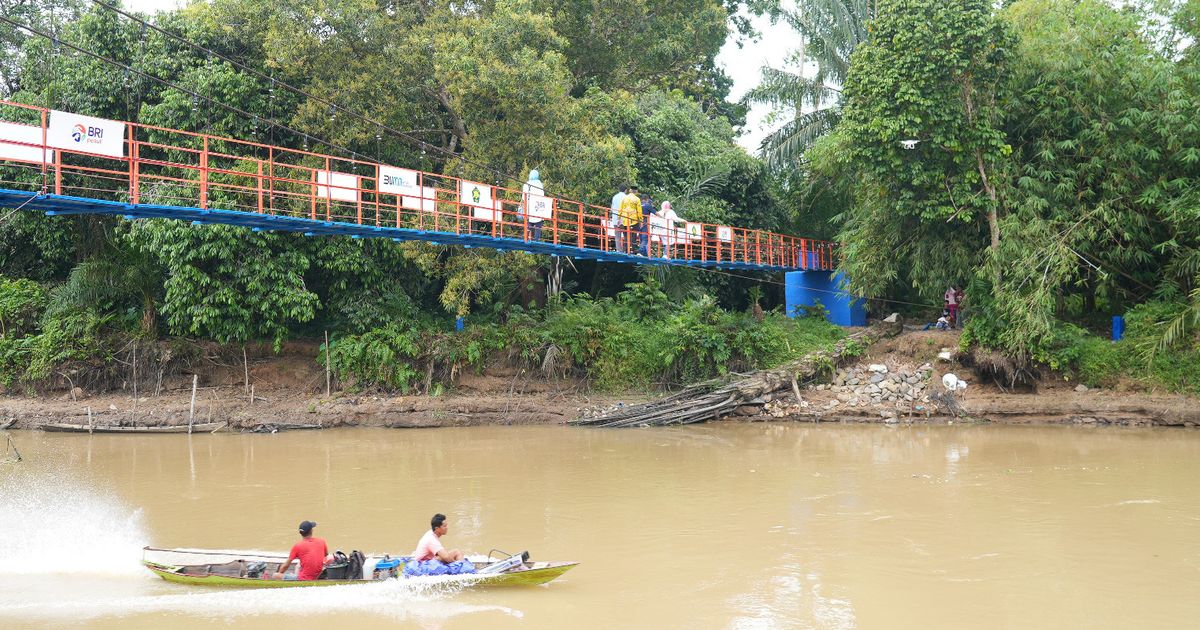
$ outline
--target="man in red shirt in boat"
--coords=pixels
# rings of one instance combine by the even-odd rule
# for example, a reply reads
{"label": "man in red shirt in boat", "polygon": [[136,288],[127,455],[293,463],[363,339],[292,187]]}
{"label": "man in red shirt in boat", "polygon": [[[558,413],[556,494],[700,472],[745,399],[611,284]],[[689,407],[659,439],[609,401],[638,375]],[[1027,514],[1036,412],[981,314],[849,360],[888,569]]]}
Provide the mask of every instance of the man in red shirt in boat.
{"label": "man in red shirt in boat", "polygon": [[431,518],[431,529],[425,532],[413,554],[413,559],[419,562],[433,559],[437,559],[446,564],[462,560],[465,555],[458,549],[446,550],[439,539],[448,532],[445,515],[438,513]]}
{"label": "man in red shirt in boat", "polygon": [[[275,579],[316,580],[323,570],[328,554],[328,548],[325,540],[312,536],[312,530],[318,524],[307,520],[300,523],[299,530],[302,540],[296,543],[292,548],[289,556],[285,562],[279,566],[279,570],[274,575]],[[294,560],[299,560],[300,568],[294,577],[285,578],[285,574]]]}

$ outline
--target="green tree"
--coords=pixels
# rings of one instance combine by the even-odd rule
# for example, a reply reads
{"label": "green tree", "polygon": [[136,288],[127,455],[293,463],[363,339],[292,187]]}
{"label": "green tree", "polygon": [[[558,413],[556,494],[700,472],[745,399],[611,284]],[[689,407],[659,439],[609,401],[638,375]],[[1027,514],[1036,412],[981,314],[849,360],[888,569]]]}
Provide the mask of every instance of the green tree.
{"label": "green tree", "polygon": [[319,298],[305,287],[304,278],[311,261],[294,245],[299,236],[252,232],[246,229],[220,225],[197,227],[178,221],[153,220],[135,223],[130,236],[138,247],[157,258],[167,273],[162,311],[173,334],[214,339],[221,342],[244,342],[255,339],[270,339],[278,346],[287,337],[290,325],[310,321],[315,315]]}
{"label": "green tree", "polygon": [[[774,117],[791,117],[762,141],[761,154],[773,169],[793,165],[816,140],[830,132],[841,117],[841,88],[849,75],[851,54],[870,37],[868,24],[875,16],[876,0],[800,0],[796,5],[781,12],[781,18],[801,36],[800,47],[788,54],[781,68],[768,66],[763,68],[760,84],[746,95],[750,101],[775,107]],[[813,68],[811,75],[805,71],[808,66]]]}
{"label": "green tree", "polygon": [[902,276],[927,298],[937,296],[949,281],[965,278],[980,261],[980,227],[992,251],[999,247],[998,171],[1011,150],[999,125],[1000,102],[1012,37],[992,11],[992,4],[983,0],[957,0],[949,3],[930,0],[882,0],[871,26],[871,39],[857,48],[846,80],[843,119],[838,132],[844,134],[848,160],[860,182],[856,201],[848,213],[843,234],[845,266],[855,287],[873,296]]}

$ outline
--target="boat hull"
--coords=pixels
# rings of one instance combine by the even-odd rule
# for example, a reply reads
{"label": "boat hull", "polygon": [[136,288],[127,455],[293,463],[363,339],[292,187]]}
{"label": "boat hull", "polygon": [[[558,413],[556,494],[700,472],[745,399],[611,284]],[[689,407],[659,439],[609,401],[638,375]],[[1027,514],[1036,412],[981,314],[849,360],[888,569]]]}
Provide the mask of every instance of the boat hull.
{"label": "boat hull", "polygon": [[[185,425],[155,426],[141,426],[127,427],[106,425],[89,427],[85,424],[55,423],[43,423],[38,426],[44,431],[53,432],[90,433],[137,434],[168,434],[189,433],[189,427]],[[211,423],[195,424],[191,427],[191,433],[211,433],[225,426],[224,421]]]}
{"label": "boat hull", "polygon": [[[146,555],[162,559],[157,560],[143,559],[143,565],[150,571],[169,582],[194,586],[237,588],[303,588],[374,583],[380,581],[367,579],[347,580],[281,580],[241,577],[210,572],[211,568],[199,573],[194,570],[198,567],[226,563],[233,559],[247,562],[252,561],[281,562],[285,557],[253,552],[206,552],[199,550],[165,550],[146,548]],[[556,579],[578,564],[574,562],[534,562],[504,573],[433,576],[411,578],[416,580],[460,584],[466,588],[481,588],[542,585]],[[380,558],[368,558],[368,564],[372,565]]]}

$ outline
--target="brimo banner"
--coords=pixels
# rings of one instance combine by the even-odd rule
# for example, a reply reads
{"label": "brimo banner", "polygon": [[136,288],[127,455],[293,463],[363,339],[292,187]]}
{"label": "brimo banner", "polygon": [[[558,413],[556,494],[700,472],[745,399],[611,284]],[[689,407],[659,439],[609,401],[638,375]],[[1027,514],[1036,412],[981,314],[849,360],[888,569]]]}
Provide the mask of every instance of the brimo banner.
{"label": "brimo banner", "polygon": [[121,158],[125,157],[125,123],[52,110],[50,114],[47,132],[47,142],[48,146],[71,151]]}

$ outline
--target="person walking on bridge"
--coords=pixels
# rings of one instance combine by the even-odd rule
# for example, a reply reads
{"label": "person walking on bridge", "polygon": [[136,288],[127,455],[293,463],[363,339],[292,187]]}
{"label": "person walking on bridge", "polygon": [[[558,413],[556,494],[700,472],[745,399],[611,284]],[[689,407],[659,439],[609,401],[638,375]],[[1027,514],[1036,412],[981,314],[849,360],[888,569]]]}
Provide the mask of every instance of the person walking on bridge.
{"label": "person walking on bridge", "polygon": [[654,216],[656,209],[651,195],[647,194],[642,202],[641,211],[641,219],[637,226],[640,254],[649,257],[649,226],[651,217]]}
{"label": "person walking on bridge", "polygon": [[617,252],[623,249],[623,237],[620,228],[620,208],[629,188],[627,184],[622,184],[618,187],[618,191],[612,198],[610,207],[609,226],[613,233]]}
{"label": "person walking on bridge", "polygon": [[531,209],[530,196],[544,196],[544,186],[540,178],[540,174],[538,170],[531,170],[527,181],[524,185],[522,191],[524,209],[526,217],[527,233],[529,240],[534,241],[540,241],[542,232],[543,222],[543,218],[539,216],[535,216],[530,213]]}
{"label": "person walking on bridge", "polygon": [[618,249],[623,253],[631,253],[631,235],[642,220],[642,204],[638,194],[638,187],[630,186],[629,191],[623,199],[619,211],[619,218],[618,233],[623,235],[619,240]]}

